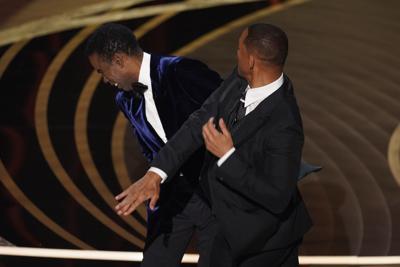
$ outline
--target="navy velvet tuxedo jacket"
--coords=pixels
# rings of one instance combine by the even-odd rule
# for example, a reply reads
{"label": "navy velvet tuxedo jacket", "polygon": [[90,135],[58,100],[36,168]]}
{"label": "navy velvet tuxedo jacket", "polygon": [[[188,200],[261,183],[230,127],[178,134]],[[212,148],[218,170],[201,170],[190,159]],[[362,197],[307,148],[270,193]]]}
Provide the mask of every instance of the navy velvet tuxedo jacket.
{"label": "navy velvet tuxedo jacket", "polygon": [[[191,113],[198,109],[208,97],[220,84],[223,81],[217,73],[209,69],[206,65],[199,61],[181,57],[171,56],[161,56],[152,54],[150,62],[150,72],[154,101],[163,127],[168,141],[187,119]],[[143,103],[144,98],[139,98],[132,92],[119,91],[116,95],[115,99],[118,106],[130,122],[137,138],[140,144],[144,155],[150,162],[154,157],[163,145],[163,141],[159,137],[149,123],[145,124],[141,123],[137,118],[145,116],[145,111]],[[182,209],[188,198],[193,192],[198,183],[200,171],[203,161],[204,153],[204,149],[200,148],[191,157],[190,156],[176,173],[182,173],[186,179],[170,179],[171,181],[162,185],[161,193],[159,203],[162,207],[163,202],[174,202],[166,209]],[[170,212],[177,213],[179,210]]]}
{"label": "navy velvet tuxedo jacket", "polygon": [[[207,151],[201,175],[201,184],[208,193],[211,200],[212,210],[216,217],[222,232],[232,250],[233,256],[237,258],[262,251],[282,248],[302,238],[304,234],[311,226],[311,221],[297,187],[298,176],[300,168],[301,156],[304,139],[301,119],[290,80],[285,76],[284,84],[275,92],[259,104],[257,108],[230,128],[236,150],[219,168],[216,163],[218,159]],[[247,86],[247,82],[240,78],[235,70],[207,100],[199,110],[192,114],[172,139],[160,151],[151,165],[161,169],[171,176],[178,170],[180,165],[199,147],[203,145],[202,126],[211,116],[217,120],[222,117],[226,123],[234,111],[241,94]]]}

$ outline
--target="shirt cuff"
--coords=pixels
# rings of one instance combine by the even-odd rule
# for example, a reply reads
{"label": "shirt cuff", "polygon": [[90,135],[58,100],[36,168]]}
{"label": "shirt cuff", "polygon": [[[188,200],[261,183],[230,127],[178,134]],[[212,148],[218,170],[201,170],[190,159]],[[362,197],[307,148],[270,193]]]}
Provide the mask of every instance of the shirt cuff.
{"label": "shirt cuff", "polygon": [[151,169],[147,170],[155,173],[161,177],[161,183],[163,183],[168,177],[168,175],[162,170],[158,168],[154,167],[150,167],[150,168]]}
{"label": "shirt cuff", "polygon": [[217,162],[218,167],[220,167],[234,152],[235,151],[235,147],[232,147],[229,151],[224,154]]}

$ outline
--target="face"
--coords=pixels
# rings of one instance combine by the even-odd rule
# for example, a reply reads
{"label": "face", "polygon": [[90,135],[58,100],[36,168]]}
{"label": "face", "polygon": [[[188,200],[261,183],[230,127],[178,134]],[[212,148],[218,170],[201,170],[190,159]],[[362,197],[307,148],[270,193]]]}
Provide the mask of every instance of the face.
{"label": "face", "polygon": [[131,86],[134,81],[135,83],[135,75],[129,69],[127,65],[127,55],[119,53],[115,54],[111,62],[108,62],[102,58],[96,53],[89,56],[89,60],[94,69],[100,74],[101,74],[103,78],[103,82],[108,83],[113,86],[115,86],[122,90],[129,91],[132,89]]}
{"label": "face", "polygon": [[248,78],[250,73],[250,56],[246,47],[244,44],[244,40],[246,39],[248,33],[247,29],[242,32],[242,33],[239,39],[238,47],[237,52],[238,69],[239,75],[243,77],[244,78]]}

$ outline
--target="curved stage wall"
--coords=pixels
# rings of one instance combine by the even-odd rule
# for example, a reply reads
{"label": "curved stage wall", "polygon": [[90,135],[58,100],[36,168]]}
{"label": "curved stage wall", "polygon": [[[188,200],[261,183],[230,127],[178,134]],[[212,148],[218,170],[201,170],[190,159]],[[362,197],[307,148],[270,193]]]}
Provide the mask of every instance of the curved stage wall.
{"label": "curved stage wall", "polygon": [[[301,108],[306,136],[304,155],[305,160],[324,166],[323,171],[311,175],[301,182],[300,187],[314,221],[314,227],[305,237],[301,251],[301,255],[400,255],[400,126],[400,80],[399,19],[400,1],[351,0],[312,1],[285,1],[281,4],[271,6],[261,1],[166,13],[120,21],[135,32],[143,48],[154,53],[184,55],[202,60],[226,77],[235,64],[237,40],[242,29],[248,24],[259,21],[277,24],[287,31],[290,43],[290,51],[286,71],[294,83],[299,104]],[[113,212],[114,196],[145,172],[147,166],[125,120],[115,107],[112,89],[101,83],[98,75],[93,72],[83,52],[84,41],[97,26],[76,28],[0,46],[0,160],[0,203],[1,207],[0,236],[18,246],[136,251],[143,249],[145,230],[145,212],[143,207],[129,218],[122,219]],[[5,257],[3,266],[11,266],[15,260]],[[147,7],[158,2],[152,1],[138,6]],[[85,262],[77,262],[71,264],[86,266]],[[193,243],[188,251],[195,252]],[[28,264],[21,260],[20,265]]]}

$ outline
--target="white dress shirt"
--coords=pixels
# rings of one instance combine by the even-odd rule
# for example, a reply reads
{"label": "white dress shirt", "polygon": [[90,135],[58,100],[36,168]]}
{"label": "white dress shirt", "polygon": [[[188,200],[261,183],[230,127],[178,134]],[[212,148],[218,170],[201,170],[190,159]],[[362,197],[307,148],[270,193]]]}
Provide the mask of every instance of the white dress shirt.
{"label": "white dress shirt", "polygon": [[[167,141],[166,135],[159,116],[153,96],[153,93],[150,72],[150,63],[151,55],[144,52],[142,61],[139,73],[138,82],[148,86],[148,89],[144,92],[145,106],[145,112],[147,120],[153,128],[164,143],[168,142]],[[167,178],[167,174],[163,171],[157,168],[152,167],[148,170],[156,173],[163,178],[162,182]]]}
{"label": "white dress shirt", "polygon": [[148,89],[144,92],[145,106],[145,112],[147,120],[151,125],[158,135],[163,141],[165,143],[167,142],[167,138],[160,119],[156,106],[153,96],[153,93],[150,72],[150,61],[151,55],[144,52],[143,55],[142,63],[140,68],[138,82],[148,86]]}

